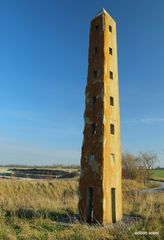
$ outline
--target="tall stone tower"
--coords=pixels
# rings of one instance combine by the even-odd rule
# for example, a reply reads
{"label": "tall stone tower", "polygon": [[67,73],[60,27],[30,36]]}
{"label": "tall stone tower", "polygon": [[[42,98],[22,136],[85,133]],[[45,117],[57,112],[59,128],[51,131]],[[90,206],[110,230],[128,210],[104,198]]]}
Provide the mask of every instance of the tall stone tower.
{"label": "tall stone tower", "polygon": [[118,76],[117,57],[116,30],[116,23],[104,9],[99,12],[91,22],[90,32],[89,55],[88,77],[86,89],[86,104],[84,116],[85,123],[84,132],[81,161],[81,171],[79,187],[80,194],[79,201],[79,211],[83,220],[90,223],[94,222],[98,222],[103,224],[115,222],[122,219],[122,198],[121,175],[121,159],[120,136],[120,124],[119,101]]}

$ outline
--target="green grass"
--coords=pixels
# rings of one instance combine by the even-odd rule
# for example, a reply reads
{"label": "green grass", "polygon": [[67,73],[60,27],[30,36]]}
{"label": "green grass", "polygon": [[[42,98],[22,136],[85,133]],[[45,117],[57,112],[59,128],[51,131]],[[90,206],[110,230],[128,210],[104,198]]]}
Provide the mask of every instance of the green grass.
{"label": "green grass", "polygon": [[[103,227],[98,225],[96,226],[89,226],[85,224],[75,223],[70,226],[62,225],[57,222],[57,218],[61,218],[78,212],[77,208],[78,200],[78,182],[77,179],[75,180],[35,181],[7,180],[0,180],[0,240],[136,240],[156,240],[162,240],[164,235],[164,204],[163,193],[155,193],[147,196],[141,195],[128,195],[127,192],[145,187],[141,184],[131,180],[123,180],[123,211],[124,215],[140,216],[141,222],[137,222],[128,224],[124,224],[108,225]],[[160,236],[150,238],[144,237],[135,237],[134,232],[137,231],[160,231]]]}
{"label": "green grass", "polygon": [[164,178],[164,170],[162,170],[154,169],[156,170],[152,170],[152,177],[157,178]]}

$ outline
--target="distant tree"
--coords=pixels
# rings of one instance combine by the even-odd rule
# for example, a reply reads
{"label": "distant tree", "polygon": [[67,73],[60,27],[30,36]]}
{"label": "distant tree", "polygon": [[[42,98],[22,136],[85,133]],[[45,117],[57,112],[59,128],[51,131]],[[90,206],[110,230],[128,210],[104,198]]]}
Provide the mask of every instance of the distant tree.
{"label": "distant tree", "polygon": [[138,180],[137,181],[143,182],[145,183],[149,181],[152,173],[151,169],[152,170],[155,164],[158,160],[157,155],[153,153],[141,152],[136,156],[128,152],[126,152],[122,154],[122,159],[123,177],[125,178]]}
{"label": "distant tree", "polygon": [[160,166],[158,166],[153,169],[155,169],[159,170],[162,169]]}
{"label": "distant tree", "polygon": [[151,176],[151,171],[153,168],[155,164],[158,160],[157,155],[153,153],[140,152],[139,156],[137,160],[139,165],[139,167],[142,171],[142,172],[144,175],[144,181],[146,181],[144,182],[149,181],[149,180]]}
{"label": "distant tree", "polygon": [[125,178],[132,179],[137,179],[139,173],[138,170],[138,165],[136,159],[137,161],[137,157],[132,154],[128,152],[126,152],[122,154],[122,162],[123,174]]}

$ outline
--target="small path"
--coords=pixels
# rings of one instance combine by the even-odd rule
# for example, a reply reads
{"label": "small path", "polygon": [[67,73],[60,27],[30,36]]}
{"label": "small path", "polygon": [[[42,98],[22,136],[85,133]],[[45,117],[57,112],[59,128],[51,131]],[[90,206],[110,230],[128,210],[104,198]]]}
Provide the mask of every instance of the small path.
{"label": "small path", "polygon": [[140,193],[138,194],[151,193],[157,193],[164,192],[164,182],[158,181],[153,181],[152,179],[152,182],[155,182],[159,184],[159,187],[157,187],[149,189],[144,189],[137,191]]}

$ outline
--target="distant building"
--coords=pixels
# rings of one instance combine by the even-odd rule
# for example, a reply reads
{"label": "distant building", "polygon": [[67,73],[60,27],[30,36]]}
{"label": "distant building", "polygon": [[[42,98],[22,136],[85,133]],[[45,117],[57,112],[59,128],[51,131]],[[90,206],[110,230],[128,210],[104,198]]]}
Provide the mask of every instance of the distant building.
{"label": "distant building", "polygon": [[99,12],[91,22],[90,34],[89,53],[88,77],[86,89],[86,104],[84,116],[85,124],[81,160],[81,173],[79,186],[80,192],[79,207],[79,211],[83,220],[90,223],[95,222],[103,223],[103,224],[115,222],[122,218],[122,204],[121,167],[120,129],[119,95],[118,82],[117,50],[116,35],[116,23],[104,9],[100,12]]}

